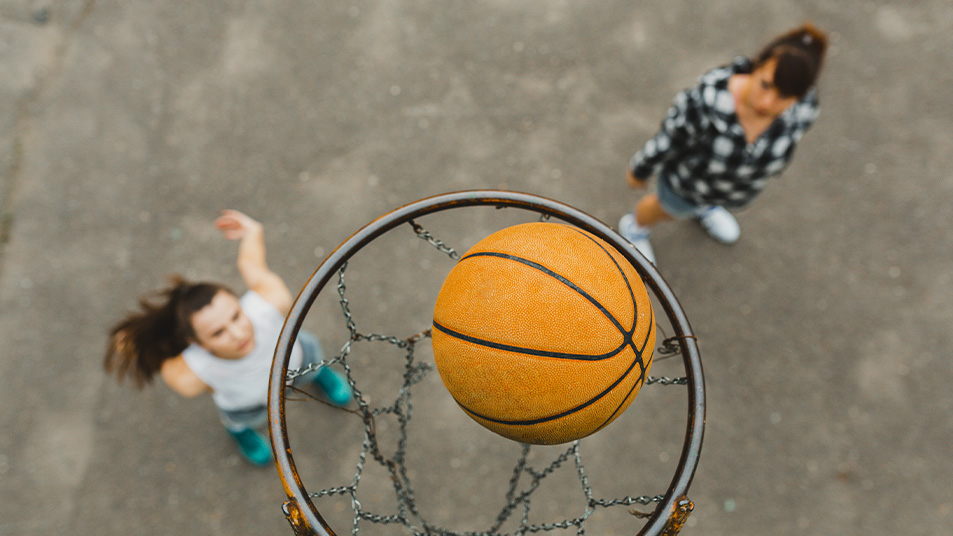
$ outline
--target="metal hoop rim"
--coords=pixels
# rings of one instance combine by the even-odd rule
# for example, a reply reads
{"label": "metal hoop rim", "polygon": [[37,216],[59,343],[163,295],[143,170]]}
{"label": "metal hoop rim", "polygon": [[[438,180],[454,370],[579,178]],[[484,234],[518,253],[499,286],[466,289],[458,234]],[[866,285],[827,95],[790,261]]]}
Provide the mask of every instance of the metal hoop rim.
{"label": "metal hoop rim", "polygon": [[636,269],[660,302],[678,338],[688,381],[689,408],[685,439],[676,471],[667,492],[637,536],[659,535],[665,528],[680,499],[685,496],[694,476],[703,440],[706,406],[703,374],[699,350],[692,329],[676,297],[653,264],[649,262],[627,241],[614,230],[597,219],[571,206],[538,195],[502,190],[467,190],[428,197],[388,212],[358,230],[328,255],[311,276],[297,296],[281,330],[272,365],[268,393],[269,432],[279,476],[289,500],[300,506],[296,514],[299,522],[304,521],[316,535],[331,536],[335,534],[314,505],[296,470],[288,437],[285,416],[284,386],[293,344],[307,314],[320,292],[351,257],[369,243],[389,231],[417,217],[456,208],[471,206],[516,207],[555,217],[590,232],[612,244]]}

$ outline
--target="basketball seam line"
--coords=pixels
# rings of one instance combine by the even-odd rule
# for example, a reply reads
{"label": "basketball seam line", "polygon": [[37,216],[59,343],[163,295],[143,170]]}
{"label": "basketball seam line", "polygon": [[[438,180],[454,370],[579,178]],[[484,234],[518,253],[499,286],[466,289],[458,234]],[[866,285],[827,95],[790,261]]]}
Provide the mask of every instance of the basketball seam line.
{"label": "basketball seam line", "polygon": [[[641,349],[635,347],[634,334],[638,322],[634,322],[627,338],[630,342],[640,368],[640,378],[635,382],[626,395],[605,422],[596,429],[596,431],[600,430],[613,420],[618,413],[619,410],[635,389],[636,385],[640,386],[644,382],[647,366],[644,360],[644,351],[648,344],[649,338],[652,332],[651,327],[647,333]],[[608,250],[597,240],[590,235],[574,228],[569,228],[592,242],[604,252],[615,265],[620,275],[625,282],[632,302],[635,315],[638,319],[638,302],[635,297],[632,287],[624,271],[616,260]],[[654,309],[649,307],[650,319],[650,326],[654,324]]]}
{"label": "basketball seam line", "polygon": [[[491,423],[512,426],[526,426],[554,421],[577,412],[589,406],[602,399],[624,380],[638,364],[640,371],[640,378],[636,380],[632,387],[623,399],[623,402],[629,398],[635,387],[644,381],[646,366],[643,359],[644,352],[650,337],[651,330],[642,343],[642,348],[637,348],[630,335],[628,344],[632,347],[635,357],[623,374],[601,392],[583,403],[558,414],[526,420],[504,420],[492,418],[473,411],[454,397],[453,398],[462,409],[473,416]],[[614,409],[612,414],[598,427],[593,432],[600,430],[612,421],[621,404]],[[650,309],[650,321],[654,323],[654,310]],[[440,326],[435,321],[434,326]]]}
{"label": "basketball seam line", "polygon": [[[619,404],[600,426],[596,428],[593,433],[602,429],[615,419],[620,409],[635,390],[637,385],[640,390],[645,380],[646,366],[643,358],[645,349],[648,345],[648,341],[652,332],[650,330],[644,341],[641,349],[635,348],[634,340],[632,344],[633,350],[636,355],[636,361],[640,368],[640,378],[634,382],[629,391]],[[650,308],[650,321],[654,324],[654,309]],[[628,370],[623,377],[629,373]]]}
{"label": "basketball seam line", "polygon": [[[583,289],[570,280],[539,263],[525,258],[509,254],[496,252],[477,252],[465,256],[460,262],[473,257],[481,257],[486,256],[512,260],[530,267],[539,271],[553,278],[567,286],[592,304],[611,322],[615,325],[618,331],[624,334],[628,331],[601,303]],[[622,274],[628,288],[629,286],[628,279]],[[619,270],[622,271],[609,254],[610,258]],[[633,295],[633,308],[635,308],[635,301]],[[633,327],[636,325],[633,319]],[[629,290],[631,295],[631,287]]]}
{"label": "basketball seam line", "polygon": [[600,361],[612,358],[628,346],[634,346],[631,336],[623,334],[624,340],[618,347],[606,353],[595,355],[558,352],[515,346],[477,338],[453,330],[434,321],[433,327],[449,336],[487,348],[507,351],[541,357],[581,361]]}
{"label": "basketball seam line", "polygon": [[[602,399],[625,379],[638,364],[644,378],[644,368],[640,353],[636,351],[637,356],[629,365],[625,372],[611,384],[598,394],[581,404],[555,415],[526,420],[513,421],[496,419],[484,416],[469,409],[458,401],[457,402],[464,410],[471,414],[484,420],[498,424],[521,426],[537,424],[543,423],[559,419],[577,412],[593,404],[597,401]],[[635,383],[640,382],[637,379]],[[623,400],[629,397],[627,395]]]}

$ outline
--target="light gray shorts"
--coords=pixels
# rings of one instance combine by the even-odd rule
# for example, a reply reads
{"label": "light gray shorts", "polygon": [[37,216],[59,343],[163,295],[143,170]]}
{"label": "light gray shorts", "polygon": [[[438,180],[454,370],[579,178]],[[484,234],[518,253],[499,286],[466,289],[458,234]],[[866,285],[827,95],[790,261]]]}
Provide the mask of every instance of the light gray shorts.
{"label": "light gray shorts", "polygon": [[658,177],[657,182],[657,194],[660,205],[665,212],[672,217],[679,220],[688,219],[696,216],[699,212],[708,207],[696,205],[692,202],[685,199],[673,191],[667,180],[662,177]]}

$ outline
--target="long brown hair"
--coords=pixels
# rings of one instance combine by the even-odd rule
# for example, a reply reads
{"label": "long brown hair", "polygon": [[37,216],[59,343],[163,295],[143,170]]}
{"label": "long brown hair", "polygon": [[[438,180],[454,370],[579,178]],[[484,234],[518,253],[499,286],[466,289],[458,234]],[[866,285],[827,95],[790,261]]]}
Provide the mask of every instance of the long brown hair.
{"label": "long brown hair", "polygon": [[180,354],[195,338],[191,320],[193,314],[210,304],[215,295],[222,291],[233,293],[223,285],[208,282],[192,283],[178,275],[172,275],[168,287],[142,296],[139,300],[140,311],[130,312],[110,329],[108,343],[103,366],[107,372],[115,374],[120,382],[127,377],[131,378],[135,385],[140,388],[151,382],[156,373],[160,370],[163,362]]}
{"label": "long brown hair", "polygon": [[755,69],[772,59],[777,61],[774,76],[774,84],[782,95],[801,98],[815,85],[825,57],[828,42],[826,34],[810,23],[806,23],[801,26],[778,36],[765,46],[754,59]]}

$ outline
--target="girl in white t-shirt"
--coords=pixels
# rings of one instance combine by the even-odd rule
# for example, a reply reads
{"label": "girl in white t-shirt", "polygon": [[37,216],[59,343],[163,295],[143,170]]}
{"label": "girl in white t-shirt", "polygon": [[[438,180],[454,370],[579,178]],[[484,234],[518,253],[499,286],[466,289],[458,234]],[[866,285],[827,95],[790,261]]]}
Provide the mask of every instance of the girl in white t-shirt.
{"label": "girl in white t-shirt", "polygon": [[[194,283],[174,275],[169,287],[139,301],[141,310],[129,314],[112,328],[104,367],[120,379],[131,377],[137,387],[144,387],[158,373],[170,388],[186,398],[210,393],[219,411],[222,422],[248,460],[257,465],[267,465],[273,460],[270,445],[257,430],[267,419],[267,392],[272,358],[284,319],[292,303],[292,297],[284,281],[267,267],[263,228],[259,222],[238,211],[227,210],[214,222],[227,239],[239,240],[238,269],[249,290],[241,298],[219,283]],[[344,377],[326,366],[307,378],[317,383],[332,403],[343,406],[351,401],[351,388]],[[323,357],[319,341],[312,335],[301,330],[292,352],[290,368],[320,362]]]}

